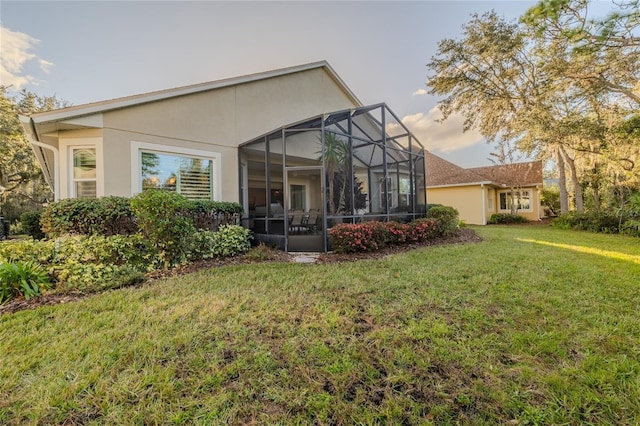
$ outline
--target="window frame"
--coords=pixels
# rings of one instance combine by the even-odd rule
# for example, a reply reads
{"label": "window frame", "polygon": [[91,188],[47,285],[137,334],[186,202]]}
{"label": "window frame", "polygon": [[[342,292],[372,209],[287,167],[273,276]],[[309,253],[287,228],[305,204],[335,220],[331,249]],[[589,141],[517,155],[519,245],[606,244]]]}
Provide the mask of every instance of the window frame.
{"label": "window frame", "polygon": [[136,141],[131,141],[131,189],[132,195],[142,192],[142,153],[145,152],[199,159],[210,160],[212,169],[211,175],[212,181],[212,201],[222,201],[221,155],[219,152],[209,151],[158,144]]}
{"label": "window frame", "polygon": [[[533,197],[531,189],[521,189],[519,190],[515,190],[518,204],[517,212],[533,212]],[[509,204],[509,196],[512,190],[502,190],[498,192],[497,203],[498,211],[502,213],[505,212],[511,212]],[[521,200],[524,199],[522,194],[525,193],[529,203],[529,208],[521,208],[522,203]],[[500,199],[503,193],[505,194],[506,200],[506,209],[502,209],[501,201]]]}
{"label": "window frame", "polygon": [[[69,171],[68,175],[69,179],[69,184],[68,193],[71,198],[78,198],[76,182],[95,182],[95,193],[93,197],[81,197],[84,198],[96,198],[99,196],[98,192],[98,150],[96,146],[91,144],[83,144],[81,145],[72,145],[68,147],[68,151],[69,157],[68,156]],[[95,176],[92,178],[75,178],[75,152],[81,150],[93,150],[95,158]]]}

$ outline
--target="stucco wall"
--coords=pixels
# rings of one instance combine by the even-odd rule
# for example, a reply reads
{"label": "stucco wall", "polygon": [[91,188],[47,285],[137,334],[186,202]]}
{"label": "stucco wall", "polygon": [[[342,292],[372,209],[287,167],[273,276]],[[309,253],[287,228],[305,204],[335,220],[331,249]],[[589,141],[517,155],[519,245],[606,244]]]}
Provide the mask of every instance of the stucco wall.
{"label": "stucco wall", "polygon": [[[324,69],[318,68],[297,73],[135,106],[103,113],[104,128],[91,131],[81,130],[66,131],[60,138],[61,148],[66,149],[65,143],[95,144],[97,149],[98,173],[98,196],[107,195],[131,196],[137,192],[137,188],[132,188],[132,141],[158,145],[158,151],[171,146],[220,154],[221,199],[227,201],[239,201],[238,162],[237,146],[242,143],[282,126],[327,112],[351,108],[357,106]],[[61,199],[69,196],[68,186],[69,164],[61,162]]]}
{"label": "stucco wall", "polygon": [[483,224],[482,211],[482,201],[483,193],[479,185],[472,185],[474,186],[434,188],[427,188],[428,204],[440,204],[456,208],[459,212],[461,220],[468,224],[474,224],[479,225]]}
{"label": "stucco wall", "polygon": [[296,122],[321,113],[350,108],[356,106],[336,84],[324,69],[313,69],[307,71],[184,96],[132,107],[103,114],[105,128],[115,129],[217,145],[236,147],[240,144],[281,126]]}

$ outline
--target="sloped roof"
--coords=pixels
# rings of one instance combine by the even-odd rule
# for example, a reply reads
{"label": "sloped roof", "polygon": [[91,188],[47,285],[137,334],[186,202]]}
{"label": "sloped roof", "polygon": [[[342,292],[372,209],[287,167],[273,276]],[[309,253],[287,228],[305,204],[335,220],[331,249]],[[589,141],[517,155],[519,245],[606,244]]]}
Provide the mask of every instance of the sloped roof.
{"label": "sloped roof", "polygon": [[319,68],[324,68],[331,77],[357,105],[362,105],[361,101],[355,95],[327,62],[322,61],[274,70],[225,79],[141,94],[108,100],[37,113],[30,115],[33,122],[37,124],[70,119],[146,103],[196,93],[262,80]]}
{"label": "sloped roof", "polygon": [[534,185],[543,183],[542,161],[534,161],[532,162],[526,162],[492,166],[470,168],[469,170],[481,175],[494,182],[500,184],[526,186]]}
{"label": "sloped roof", "polygon": [[485,183],[486,184],[493,184],[498,186],[515,184],[521,186],[529,186],[543,184],[542,162],[538,161],[518,163],[503,165],[469,168],[462,168],[432,153],[425,151],[426,170],[427,178],[427,187],[465,185]]}
{"label": "sloped roof", "polygon": [[440,157],[425,150],[426,174],[426,183],[427,187],[432,186],[441,186],[461,184],[479,183],[482,182],[488,183],[486,178],[481,175],[470,170],[462,168]]}

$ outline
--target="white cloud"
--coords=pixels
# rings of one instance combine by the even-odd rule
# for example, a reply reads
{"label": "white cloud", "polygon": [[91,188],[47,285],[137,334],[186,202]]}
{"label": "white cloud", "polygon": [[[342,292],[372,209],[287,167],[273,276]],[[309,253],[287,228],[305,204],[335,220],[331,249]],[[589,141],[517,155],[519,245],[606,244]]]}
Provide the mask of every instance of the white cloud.
{"label": "white cloud", "polygon": [[412,93],[412,96],[421,96],[429,94],[427,93],[429,92],[425,89],[423,89],[421,88]]}
{"label": "white cloud", "polygon": [[[402,122],[418,139],[428,150],[443,153],[448,153],[477,144],[483,140],[482,135],[473,129],[463,133],[463,126],[464,118],[460,115],[452,115],[448,119],[441,123],[437,121],[443,117],[438,107],[434,107],[427,114],[419,113],[408,115],[402,118]],[[396,127],[400,125],[390,125],[390,131],[393,132],[392,127]]]}
{"label": "white cloud", "polygon": [[32,84],[37,85],[39,81],[37,78],[24,72],[25,66],[31,61],[36,61],[38,66],[44,73],[48,73],[50,68],[54,64],[44,59],[40,58],[31,51],[39,44],[39,40],[30,36],[27,34],[10,30],[4,27],[0,27],[0,80],[2,85],[11,85],[16,90],[20,89],[27,84]]}

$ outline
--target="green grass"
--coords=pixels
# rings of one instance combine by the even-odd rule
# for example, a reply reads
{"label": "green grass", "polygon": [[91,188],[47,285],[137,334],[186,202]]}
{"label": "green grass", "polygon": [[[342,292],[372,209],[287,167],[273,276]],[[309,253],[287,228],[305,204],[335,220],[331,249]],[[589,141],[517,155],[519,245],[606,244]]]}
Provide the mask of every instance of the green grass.
{"label": "green grass", "polygon": [[112,291],[73,303],[0,316],[0,424],[431,424],[640,424],[640,242],[633,238],[566,231],[549,228],[512,226],[476,228],[484,243],[426,248],[376,261],[326,265],[268,264],[221,267],[136,288]]}

